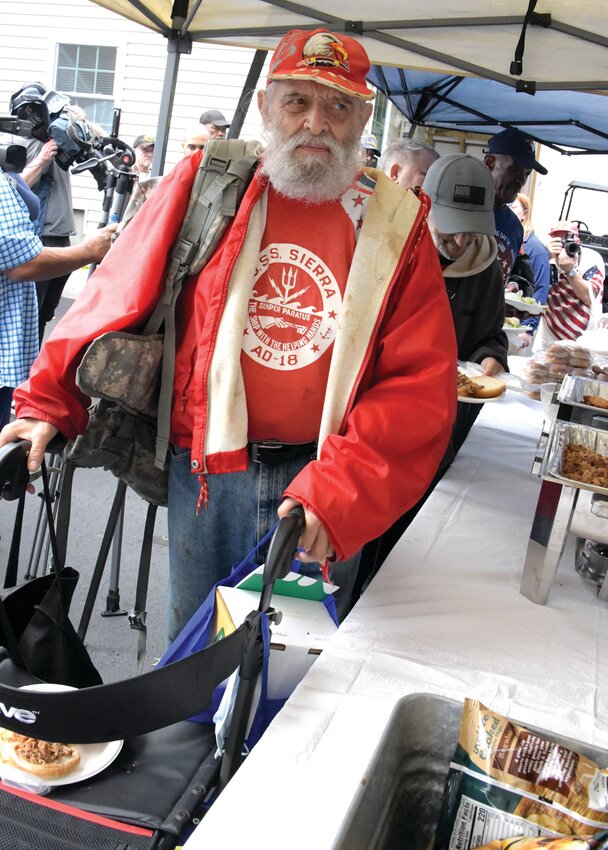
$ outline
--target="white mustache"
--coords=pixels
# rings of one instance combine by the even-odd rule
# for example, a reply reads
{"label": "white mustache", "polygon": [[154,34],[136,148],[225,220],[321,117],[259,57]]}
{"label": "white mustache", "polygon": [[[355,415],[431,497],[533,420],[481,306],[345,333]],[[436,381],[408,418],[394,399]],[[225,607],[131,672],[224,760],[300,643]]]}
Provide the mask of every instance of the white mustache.
{"label": "white mustache", "polygon": [[325,147],[335,154],[341,151],[341,147],[331,135],[325,132],[318,135],[314,135],[308,131],[302,131],[289,139],[286,147],[291,151],[301,146],[306,146]]}

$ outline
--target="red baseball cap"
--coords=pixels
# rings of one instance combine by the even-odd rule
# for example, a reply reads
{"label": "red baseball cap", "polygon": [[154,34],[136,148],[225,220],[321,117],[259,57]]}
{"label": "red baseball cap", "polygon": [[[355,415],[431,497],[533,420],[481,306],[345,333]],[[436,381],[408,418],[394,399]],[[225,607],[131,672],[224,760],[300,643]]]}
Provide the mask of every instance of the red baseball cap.
{"label": "red baseball cap", "polygon": [[273,54],[267,81],[297,79],[312,81],[344,92],[353,97],[364,100],[371,100],[375,93],[366,85],[366,76],[370,69],[370,63],[364,48],[353,38],[343,35],[339,36],[325,29],[321,28],[313,31],[291,30],[280,40]]}
{"label": "red baseball cap", "polygon": [[559,221],[550,228],[549,232],[549,236],[553,236],[559,233],[566,233],[576,239],[579,239],[579,230],[577,225],[568,221]]}

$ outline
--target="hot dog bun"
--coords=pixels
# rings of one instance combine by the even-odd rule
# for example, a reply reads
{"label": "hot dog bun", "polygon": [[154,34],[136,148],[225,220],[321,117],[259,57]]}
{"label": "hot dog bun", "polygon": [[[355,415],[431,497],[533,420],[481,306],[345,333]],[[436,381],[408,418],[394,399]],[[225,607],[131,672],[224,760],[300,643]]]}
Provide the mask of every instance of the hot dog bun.
{"label": "hot dog bun", "polygon": [[51,743],[19,735],[15,733],[10,740],[2,740],[2,759],[18,769],[42,778],[53,779],[65,776],[77,768],[80,762],[80,752],[76,745]]}
{"label": "hot dog bun", "polygon": [[490,398],[497,397],[503,394],[506,388],[504,381],[492,376],[481,375],[472,377],[471,380],[475,386],[472,395],[476,398]]}

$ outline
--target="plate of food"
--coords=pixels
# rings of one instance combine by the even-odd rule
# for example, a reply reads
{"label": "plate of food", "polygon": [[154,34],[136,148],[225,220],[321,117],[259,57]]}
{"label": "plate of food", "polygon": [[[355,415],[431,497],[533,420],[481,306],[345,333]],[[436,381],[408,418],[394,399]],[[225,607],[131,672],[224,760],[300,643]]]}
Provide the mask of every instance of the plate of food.
{"label": "plate of food", "polygon": [[503,326],[502,329],[506,334],[517,334],[527,332],[533,330],[530,326],[521,323],[520,320],[515,317],[507,317]]}
{"label": "plate of food", "polygon": [[[93,744],[52,743],[0,728],[0,761],[3,769],[8,766],[10,772],[14,774],[13,779],[21,777],[51,787],[75,783],[93,777],[111,764],[117,757],[123,745],[122,740]],[[23,686],[24,690],[54,693],[75,689],[65,685],[42,683]]]}
{"label": "plate of food", "polygon": [[517,293],[505,291],[505,303],[520,311],[526,312],[531,315],[537,315],[543,312],[543,305],[531,297],[524,297],[521,293]]}
{"label": "plate of food", "polygon": [[503,400],[506,390],[506,386],[505,382],[498,378],[492,376],[482,375],[467,375],[458,369],[458,381],[457,385],[458,401],[467,403],[480,404],[488,402],[494,402]]}

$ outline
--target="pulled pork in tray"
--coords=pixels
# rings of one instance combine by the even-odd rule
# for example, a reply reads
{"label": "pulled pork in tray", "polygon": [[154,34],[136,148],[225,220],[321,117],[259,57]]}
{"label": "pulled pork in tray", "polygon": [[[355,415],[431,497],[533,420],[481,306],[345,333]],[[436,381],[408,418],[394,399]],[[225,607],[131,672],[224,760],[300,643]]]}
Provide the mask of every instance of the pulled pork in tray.
{"label": "pulled pork in tray", "polygon": [[568,478],[594,486],[608,487],[608,458],[583,446],[576,444],[569,444],[564,449],[563,456],[562,473]]}

